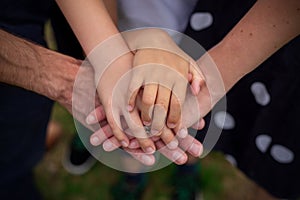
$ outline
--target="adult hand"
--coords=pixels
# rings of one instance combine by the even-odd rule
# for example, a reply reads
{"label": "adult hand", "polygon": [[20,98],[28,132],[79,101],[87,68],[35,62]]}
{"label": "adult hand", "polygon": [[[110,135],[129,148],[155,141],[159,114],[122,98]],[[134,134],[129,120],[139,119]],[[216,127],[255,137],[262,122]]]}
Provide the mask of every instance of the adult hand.
{"label": "adult hand", "polygon": [[[152,141],[155,142],[156,148],[164,155],[169,159],[177,164],[184,164],[187,160],[187,152],[193,156],[198,157],[200,156],[203,150],[201,143],[192,136],[188,135],[183,138],[176,138],[172,141],[168,143],[164,141],[159,137],[151,137]],[[103,127],[91,135],[90,141],[92,145],[97,146],[103,143],[103,147],[105,151],[112,151],[122,146],[119,142],[108,127]],[[142,163],[147,165],[151,165],[155,163],[154,157],[148,157],[151,155],[144,155],[144,151],[140,149],[139,143],[135,137],[130,137],[130,143],[128,147],[123,149],[130,153],[134,157]],[[97,119],[103,118],[105,114],[101,108],[96,108],[88,117],[96,119],[90,123],[97,123],[98,121]],[[198,129],[202,129],[204,126],[204,120],[200,120],[197,127]],[[188,123],[190,124],[196,123],[195,122],[192,115],[187,115],[189,119],[186,119],[186,121],[194,121]],[[141,104],[141,95],[139,95],[137,107]],[[124,129],[127,129],[125,121],[123,121],[122,125]],[[169,128],[165,127],[163,131],[168,131],[173,134]],[[171,145],[174,141],[176,145]],[[177,146],[179,142],[179,147]],[[187,113],[186,111],[183,113]]]}

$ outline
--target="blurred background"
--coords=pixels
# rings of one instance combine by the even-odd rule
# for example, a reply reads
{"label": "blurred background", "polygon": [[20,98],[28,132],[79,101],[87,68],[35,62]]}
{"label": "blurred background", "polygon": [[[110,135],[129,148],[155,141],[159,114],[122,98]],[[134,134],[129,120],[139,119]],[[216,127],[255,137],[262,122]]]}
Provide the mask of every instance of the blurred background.
{"label": "blurred background", "polygon": [[[36,167],[36,181],[42,194],[46,200],[59,200],[63,199],[70,200],[77,200],[112,199],[111,192],[111,187],[121,178],[122,173],[106,166],[99,162],[88,172],[83,175],[71,175],[62,167],[62,159],[66,149],[68,146],[75,130],[73,119],[67,111],[56,103],[53,110],[52,117],[49,129],[59,135],[57,142],[50,147],[41,163]],[[227,161],[221,153],[212,152],[205,158],[201,160],[201,168],[199,168],[200,180],[198,184],[203,199],[211,200],[220,199],[218,200],[237,199],[273,199],[268,194],[247,178]],[[172,176],[172,172],[174,169],[174,165],[169,166],[156,172],[148,173],[149,179],[146,189],[141,199],[147,200],[151,200],[155,199],[164,200],[172,199],[171,195],[173,188],[171,184]]]}
{"label": "blurred background", "polygon": [[[44,158],[36,168],[36,182],[42,194],[46,200],[55,200],[64,199],[68,200],[113,199],[113,186],[122,178],[123,173],[110,168],[99,162],[98,162],[86,173],[82,175],[74,175],[67,172],[62,165],[63,158],[76,132],[72,116],[62,107],[56,103],[52,112],[51,120],[48,127],[47,144],[47,152]],[[224,155],[218,152],[211,152],[208,156],[201,160],[201,164],[198,168],[199,182],[195,183],[199,190],[198,198],[208,200],[221,199],[274,199],[267,193],[246,177],[229,162],[225,159]],[[172,199],[172,193],[174,189],[173,183],[175,166],[173,164],[165,168],[154,172],[148,173],[148,180],[140,199],[149,200],[157,199],[164,200]],[[50,23],[46,23],[46,37],[50,47],[54,50],[56,47],[55,40],[53,36]]]}

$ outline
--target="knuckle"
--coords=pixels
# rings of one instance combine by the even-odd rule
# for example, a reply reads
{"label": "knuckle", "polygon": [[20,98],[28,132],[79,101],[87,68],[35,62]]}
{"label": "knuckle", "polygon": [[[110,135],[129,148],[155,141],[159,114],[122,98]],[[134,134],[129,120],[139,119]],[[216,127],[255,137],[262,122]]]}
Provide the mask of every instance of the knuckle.
{"label": "knuckle", "polygon": [[157,101],[157,105],[161,106],[164,110],[167,110],[169,105],[169,99],[165,98],[159,98]]}
{"label": "knuckle", "polygon": [[154,95],[144,94],[143,96],[142,103],[147,106],[150,106],[154,104],[155,98],[154,100]]}
{"label": "knuckle", "polygon": [[161,137],[165,143],[168,143],[172,141],[175,137],[173,134],[165,130],[164,129],[163,135],[162,133]]}

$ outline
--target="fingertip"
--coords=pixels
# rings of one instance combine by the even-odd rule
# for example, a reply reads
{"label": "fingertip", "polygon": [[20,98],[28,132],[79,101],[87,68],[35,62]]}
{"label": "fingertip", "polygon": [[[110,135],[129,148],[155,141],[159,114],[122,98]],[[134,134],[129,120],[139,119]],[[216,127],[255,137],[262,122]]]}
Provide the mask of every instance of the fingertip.
{"label": "fingertip", "polygon": [[150,126],[151,124],[151,122],[147,121],[144,120],[143,123],[145,126]]}
{"label": "fingertip", "polygon": [[203,118],[200,120],[199,129],[203,129],[205,126],[205,120]]}
{"label": "fingertip", "polygon": [[86,123],[89,125],[96,123],[96,118],[93,112],[89,114],[86,119]]}
{"label": "fingertip", "polygon": [[133,149],[139,148],[140,146],[137,140],[136,139],[132,139],[134,140],[131,140],[128,146],[128,148]]}
{"label": "fingertip", "polygon": [[187,155],[185,153],[181,153],[177,151],[175,151],[172,156],[175,163],[181,165],[187,162]]}
{"label": "fingertip", "polygon": [[193,94],[196,95],[198,95],[200,91],[200,80],[198,79],[194,79],[192,83]]}
{"label": "fingertip", "polygon": [[193,77],[192,73],[188,73],[188,81],[191,82]]}
{"label": "fingertip", "polygon": [[188,135],[188,132],[186,128],[181,128],[178,132],[177,134],[179,136],[177,137],[184,138]]}
{"label": "fingertip", "polygon": [[155,152],[155,148],[151,146],[147,147],[146,147],[144,151],[145,151],[145,153],[149,154],[153,154]]}
{"label": "fingertip", "polygon": [[123,140],[120,142],[122,146],[126,148],[127,147],[129,146],[129,142],[125,140]]}
{"label": "fingertip", "polygon": [[205,123],[204,119],[200,119],[200,121],[192,126],[194,129],[200,130],[204,128],[205,124]]}
{"label": "fingertip", "polygon": [[100,140],[98,136],[96,135],[92,135],[90,138],[90,142],[93,146],[97,146],[100,145]]}
{"label": "fingertip", "polygon": [[173,129],[176,127],[176,124],[171,122],[167,122],[167,124],[168,128]]}
{"label": "fingertip", "polygon": [[134,106],[131,104],[130,103],[127,107],[127,110],[130,112],[134,110]]}
{"label": "fingertip", "polygon": [[173,140],[169,143],[167,145],[168,148],[171,149],[176,149],[177,148],[179,143],[178,144],[178,140],[175,139]]}
{"label": "fingertip", "polygon": [[146,154],[142,154],[144,155],[141,155],[141,160],[144,164],[148,166],[152,166],[155,162],[155,158],[152,156]]}
{"label": "fingertip", "polygon": [[115,146],[110,140],[106,140],[103,144],[103,149],[108,152],[112,151],[116,148],[113,147]]}
{"label": "fingertip", "polygon": [[191,144],[191,145],[189,149],[189,153],[195,157],[199,157],[202,153],[203,149],[201,144],[198,144],[195,143]]}

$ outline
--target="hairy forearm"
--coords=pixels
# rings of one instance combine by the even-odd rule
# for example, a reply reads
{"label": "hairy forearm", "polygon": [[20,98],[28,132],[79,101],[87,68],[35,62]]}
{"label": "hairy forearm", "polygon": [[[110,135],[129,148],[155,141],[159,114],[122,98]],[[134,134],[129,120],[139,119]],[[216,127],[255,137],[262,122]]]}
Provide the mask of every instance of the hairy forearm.
{"label": "hairy forearm", "polygon": [[80,61],[47,49],[33,43],[20,38],[1,30],[0,31],[0,82],[1,82],[20,87],[37,93],[46,96],[51,99],[58,101],[64,104],[71,99],[72,89],[76,74],[80,65]]}
{"label": "hairy forearm", "polygon": [[[33,60],[38,60],[37,54],[35,48],[34,50],[34,45],[24,40],[18,38],[0,29],[0,62],[1,66],[0,71],[0,81],[10,84],[22,87],[29,90],[33,90],[33,86],[32,83],[34,80],[33,74],[35,73],[34,70]],[[36,65],[39,65],[39,62],[36,62]]]}
{"label": "hairy forearm", "polygon": [[242,77],[253,70],[279,49],[300,34],[300,1],[296,0],[289,0],[285,1],[279,0],[259,0],[241,20],[216,47],[210,50],[210,53],[217,65],[223,77],[226,90],[227,91]]}

